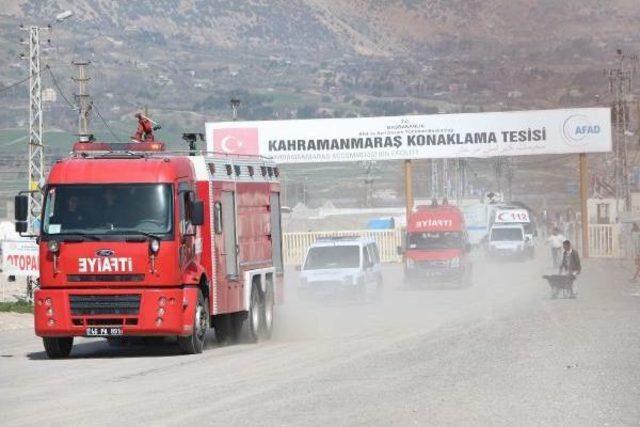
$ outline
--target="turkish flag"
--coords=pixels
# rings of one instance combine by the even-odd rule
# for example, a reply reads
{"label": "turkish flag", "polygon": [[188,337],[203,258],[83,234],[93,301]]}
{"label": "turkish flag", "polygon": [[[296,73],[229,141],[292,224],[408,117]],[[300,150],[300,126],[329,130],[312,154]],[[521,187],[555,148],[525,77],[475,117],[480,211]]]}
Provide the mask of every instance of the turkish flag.
{"label": "turkish flag", "polygon": [[222,128],[213,130],[213,148],[215,152],[227,154],[254,155],[259,155],[258,128]]}

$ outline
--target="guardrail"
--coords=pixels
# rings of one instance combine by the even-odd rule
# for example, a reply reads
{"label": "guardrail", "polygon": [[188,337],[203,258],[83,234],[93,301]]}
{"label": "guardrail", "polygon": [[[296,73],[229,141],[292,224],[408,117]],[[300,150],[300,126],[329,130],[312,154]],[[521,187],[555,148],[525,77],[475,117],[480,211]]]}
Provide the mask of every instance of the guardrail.
{"label": "guardrail", "polygon": [[618,224],[589,224],[589,256],[595,258],[618,258],[622,256],[620,241],[620,228]]}
{"label": "guardrail", "polygon": [[284,263],[290,265],[298,265],[302,263],[307,250],[318,238],[327,237],[356,236],[369,237],[375,239],[378,245],[382,262],[400,262],[402,257],[397,254],[397,247],[401,245],[402,239],[402,231],[398,229],[390,230],[366,230],[332,231],[306,232],[283,233],[283,241]]}

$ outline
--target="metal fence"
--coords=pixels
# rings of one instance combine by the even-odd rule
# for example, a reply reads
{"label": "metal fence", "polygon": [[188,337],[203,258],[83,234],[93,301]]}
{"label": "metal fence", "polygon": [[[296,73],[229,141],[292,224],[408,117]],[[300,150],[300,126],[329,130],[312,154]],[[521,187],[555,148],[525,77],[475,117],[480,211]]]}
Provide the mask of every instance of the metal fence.
{"label": "metal fence", "polygon": [[398,229],[392,230],[371,230],[337,231],[305,232],[283,233],[283,240],[284,262],[289,265],[298,265],[302,263],[307,250],[318,238],[327,237],[356,236],[374,238],[379,246],[381,262],[398,262],[402,259],[397,253],[397,247],[401,245],[402,239],[402,231]]}
{"label": "metal fence", "polygon": [[[302,232],[284,233],[283,238],[284,262],[289,265],[298,265],[302,263],[305,254],[310,245],[314,243],[318,238],[325,237],[355,236],[370,237],[374,238],[379,246],[382,262],[400,262],[402,257],[397,254],[397,247],[402,244],[402,232],[399,228],[392,230],[365,230],[343,231]],[[616,224],[589,224],[589,256],[595,258],[619,258],[632,256],[631,251],[624,251],[621,242],[621,227]],[[576,247],[581,247],[578,236],[576,236]]]}
{"label": "metal fence", "polygon": [[620,228],[618,224],[589,224],[589,256],[595,258],[620,258],[622,254],[620,242]]}

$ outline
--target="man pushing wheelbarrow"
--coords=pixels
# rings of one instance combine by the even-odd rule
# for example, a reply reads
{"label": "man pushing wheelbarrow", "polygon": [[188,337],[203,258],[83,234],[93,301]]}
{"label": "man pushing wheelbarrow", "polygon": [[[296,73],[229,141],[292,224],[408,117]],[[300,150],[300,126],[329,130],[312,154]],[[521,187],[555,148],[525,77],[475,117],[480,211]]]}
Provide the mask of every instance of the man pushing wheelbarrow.
{"label": "man pushing wheelbarrow", "polygon": [[552,298],[556,298],[561,290],[564,297],[575,298],[577,297],[577,285],[575,282],[576,277],[581,271],[581,264],[578,252],[572,248],[569,240],[564,240],[563,245],[562,260],[559,269],[559,274],[555,275],[550,275],[542,276],[548,281],[550,286],[551,286]]}

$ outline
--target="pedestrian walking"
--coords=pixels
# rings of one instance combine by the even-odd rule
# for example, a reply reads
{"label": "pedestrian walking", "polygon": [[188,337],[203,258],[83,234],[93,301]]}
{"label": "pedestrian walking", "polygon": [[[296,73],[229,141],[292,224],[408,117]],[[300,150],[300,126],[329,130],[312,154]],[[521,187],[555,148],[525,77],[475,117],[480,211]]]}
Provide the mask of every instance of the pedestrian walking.
{"label": "pedestrian walking", "polygon": [[560,257],[564,241],[566,240],[565,236],[560,233],[558,227],[554,227],[551,236],[546,240],[550,246],[552,260],[554,270],[560,266]]}
{"label": "pedestrian walking", "polygon": [[559,270],[559,274],[570,275],[574,276],[574,279],[572,283],[572,290],[571,298],[576,298],[578,293],[577,284],[575,278],[577,275],[581,273],[581,264],[578,252],[572,248],[569,240],[565,240],[563,243],[563,248],[562,259]]}

